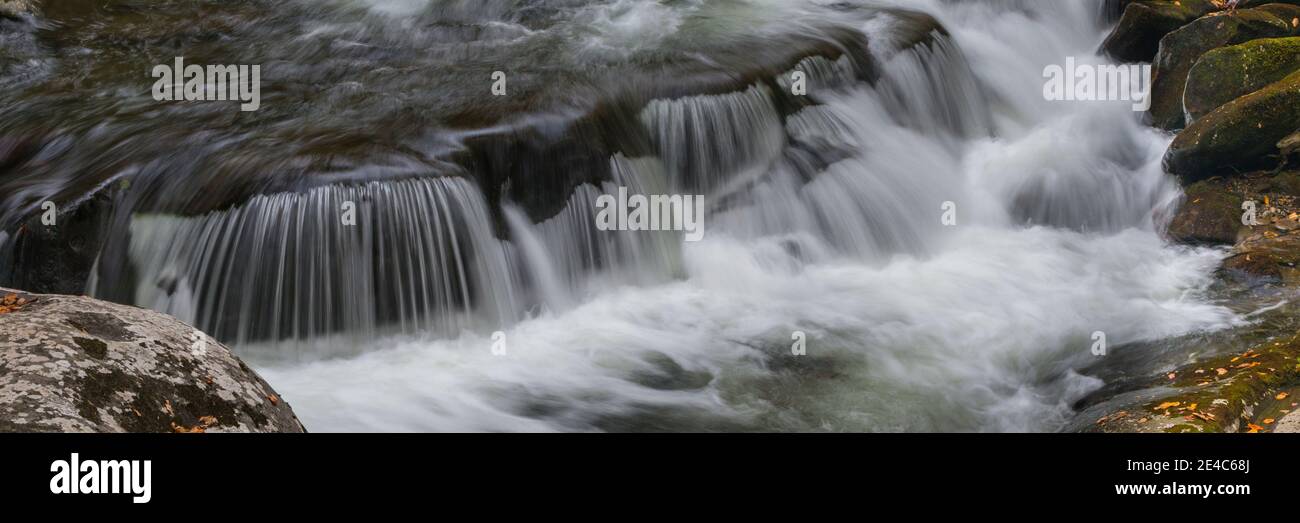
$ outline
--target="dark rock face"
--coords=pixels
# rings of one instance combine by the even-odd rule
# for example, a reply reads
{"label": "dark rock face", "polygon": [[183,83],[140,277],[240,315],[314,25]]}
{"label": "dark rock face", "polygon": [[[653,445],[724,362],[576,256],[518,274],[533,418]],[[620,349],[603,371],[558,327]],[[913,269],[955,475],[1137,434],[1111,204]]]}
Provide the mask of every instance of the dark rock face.
{"label": "dark rock face", "polygon": [[[1146,1],[1128,2],[1123,11],[1117,26],[1102,45],[1103,52],[1115,59],[1124,62],[1148,62],[1153,60],[1159,49],[1161,39],[1171,32],[1189,23],[1215,8],[1208,0],[1188,0],[1178,3],[1163,1]],[[1113,9],[1118,2],[1112,2]]]}
{"label": "dark rock face", "polygon": [[1300,37],[1261,39],[1233,46],[1212,50],[1201,57],[1190,71],[1184,96],[1184,108],[1187,115],[1192,121],[1235,99],[1256,91],[1282,79],[1300,69]]}
{"label": "dark rock face", "polygon": [[42,220],[43,211],[39,208],[34,209],[31,216],[14,233],[10,245],[0,245],[0,249],[7,253],[0,262],[0,281],[36,293],[65,294],[80,294],[85,291],[88,278],[107,232],[111,217],[112,199],[105,190],[71,209],[55,212],[53,225],[46,225]]}
{"label": "dark rock face", "polygon": [[1232,14],[1216,13],[1196,20],[1162,38],[1153,68],[1151,120],[1154,126],[1169,130],[1179,129],[1184,126],[1183,95],[1190,70],[1204,54],[1214,49],[1258,39],[1292,36],[1300,32],[1292,23],[1293,17],[1300,17],[1300,7],[1276,4],[1258,8],[1238,11]]}
{"label": "dark rock face", "polygon": [[31,295],[0,288],[0,328],[0,432],[304,432],[303,427],[290,408],[269,385],[221,344],[171,317],[150,311],[75,296]]}
{"label": "dark rock face", "polygon": [[1164,159],[1166,170],[1178,176],[1187,184],[1217,175],[1277,166],[1279,152],[1277,145],[1282,139],[1295,132],[1300,118],[1300,73],[1294,73],[1286,79],[1224,105],[1196,121],[1176,137]]}
{"label": "dark rock face", "polygon": [[1233,244],[1237,241],[1238,233],[1241,228],[1241,198],[1229,192],[1218,183],[1207,181],[1191,185],[1185,189],[1185,201],[1170,224],[1167,232],[1168,238],[1185,243]]}

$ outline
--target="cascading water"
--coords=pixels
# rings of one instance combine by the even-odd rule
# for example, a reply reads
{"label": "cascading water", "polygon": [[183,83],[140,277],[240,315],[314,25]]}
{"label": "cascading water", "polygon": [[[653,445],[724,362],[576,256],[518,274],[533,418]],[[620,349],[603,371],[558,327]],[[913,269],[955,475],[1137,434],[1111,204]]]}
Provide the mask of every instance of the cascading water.
{"label": "cascading water", "polygon": [[514,283],[504,247],[492,234],[485,202],[471,183],[459,178],[435,178],[342,187],[322,187],[302,195],[282,194],[255,197],[242,207],[194,218],[140,215],[131,221],[131,262],[144,276],[135,291],[135,301],[193,323],[218,338],[232,340],[302,338],[343,331],[372,333],[386,322],[396,322],[403,328],[446,333],[474,326],[463,321],[465,315],[489,319],[492,325],[516,319]]}
{"label": "cascading water", "polygon": [[[1156,230],[1179,189],[1158,167],[1167,138],[1141,128],[1133,113],[1119,104],[1047,105],[1040,93],[1042,66],[1070,56],[1091,56],[1104,28],[1097,25],[1096,2],[935,2],[906,3],[935,16],[952,32],[929,46],[875,49],[880,78],[874,85],[852,82],[817,94],[819,103],[782,118],[762,85],[732,94],[652,101],[642,114],[674,190],[703,189],[711,197],[707,240],[682,247],[683,280],[623,286],[616,281],[507,330],[508,357],[493,356],[485,333],[467,333],[454,339],[398,338],[376,344],[385,348],[348,360],[278,367],[267,372],[317,428],[351,430],[1052,430],[1062,427],[1072,412],[1070,404],[1100,384],[1076,371],[1089,363],[1089,334],[1101,330],[1117,345],[1230,325],[1232,313],[1197,299],[1219,257],[1216,252],[1166,248]],[[573,254],[573,233],[543,223],[542,244]],[[861,28],[872,41],[890,42],[891,21],[875,19]],[[939,218],[943,201],[959,205],[959,226],[943,227]],[[808,356],[791,357],[792,332],[806,334]],[[563,217],[586,212],[584,188],[570,201]],[[553,266],[569,284],[582,272]]]}
{"label": "cascading water", "polygon": [[[740,39],[745,31],[783,31],[820,44],[845,30],[864,37],[869,64],[849,52],[787,62],[808,75],[810,104],[788,96],[790,70],[770,71],[721,92],[655,95],[620,120],[627,141],[582,135],[553,139],[600,142],[602,175],[576,182],[556,210],[539,218],[489,176],[409,177],[257,195],[238,204],[190,216],[142,211],[130,215],[126,257],[136,273],[133,300],[191,321],[250,356],[312,430],[871,430],[1059,430],[1074,413],[1071,404],[1101,384],[1084,374],[1091,332],[1104,331],[1115,346],[1233,325],[1236,317],[1203,297],[1220,252],[1167,247],[1157,232],[1180,190],[1158,165],[1168,138],[1143,128],[1126,103],[1061,104],[1043,100],[1041,70],[1070,56],[1091,57],[1102,36],[1101,1],[1057,2],[1022,0],[843,2],[757,0],[569,2],[366,2],[340,2],[386,20],[427,12],[477,25],[482,40],[522,46],[560,41],[575,59],[652,70],[680,44]],[[707,204],[704,241],[684,243],[680,234],[597,230],[595,199],[623,187],[642,194],[704,194]],[[361,39],[359,32],[343,23],[314,26],[309,36],[332,34]],[[918,11],[932,16],[947,30],[901,31],[917,23]],[[336,227],[344,201],[356,204],[357,226]],[[448,140],[402,149],[444,150],[465,145]],[[792,342],[806,339],[806,356],[791,355]],[[942,223],[944,209],[955,209],[956,225]],[[554,73],[552,82],[573,82],[568,73]],[[451,37],[422,35],[421,45]],[[466,50],[436,46],[439,55]]]}

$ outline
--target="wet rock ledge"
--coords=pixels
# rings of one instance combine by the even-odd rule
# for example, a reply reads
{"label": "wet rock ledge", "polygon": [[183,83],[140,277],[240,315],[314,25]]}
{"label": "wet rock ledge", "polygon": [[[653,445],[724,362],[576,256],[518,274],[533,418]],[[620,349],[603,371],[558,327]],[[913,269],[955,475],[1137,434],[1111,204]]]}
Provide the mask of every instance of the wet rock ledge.
{"label": "wet rock ledge", "polygon": [[75,296],[31,294],[0,288],[0,432],[305,432],[302,425],[286,402],[261,378],[220,343],[172,317],[151,311]]}

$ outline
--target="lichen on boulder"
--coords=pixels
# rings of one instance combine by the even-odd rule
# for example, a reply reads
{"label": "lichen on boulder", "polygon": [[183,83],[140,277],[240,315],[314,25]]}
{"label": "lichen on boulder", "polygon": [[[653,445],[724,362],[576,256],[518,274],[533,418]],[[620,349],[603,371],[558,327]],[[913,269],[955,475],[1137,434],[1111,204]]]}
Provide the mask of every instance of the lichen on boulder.
{"label": "lichen on boulder", "polygon": [[291,409],[268,384],[223,345],[190,326],[162,313],[75,296],[35,295],[0,288],[0,354],[0,432],[304,432],[303,427]]}

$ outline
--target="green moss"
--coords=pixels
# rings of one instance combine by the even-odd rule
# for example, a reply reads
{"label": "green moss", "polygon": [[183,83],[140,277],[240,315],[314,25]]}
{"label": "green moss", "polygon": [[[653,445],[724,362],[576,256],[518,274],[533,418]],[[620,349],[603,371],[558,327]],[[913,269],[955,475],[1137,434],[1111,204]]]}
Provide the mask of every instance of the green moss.
{"label": "green moss", "polygon": [[1178,392],[1161,397],[1142,406],[1142,410],[1158,423],[1163,420],[1175,421],[1162,430],[1169,432],[1236,432],[1257,406],[1271,398],[1275,391],[1300,382],[1300,365],[1296,364],[1300,349],[1300,335],[1293,335],[1287,338],[1263,343],[1241,354],[1219,356],[1177,369],[1172,385]]}
{"label": "green moss", "polygon": [[1228,174],[1260,168],[1276,168],[1277,142],[1294,132],[1300,123],[1300,71],[1280,81],[1221,106],[1189,126],[1176,137],[1165,158],[1165,169],[1177,175],[1187,184],[1221,174]]}
{"label": "green moss", "polygon": [[1285,78],[1300,69],[1300,37],[1253,40],[1246,43],[1212,50],[1203,55],[1190,70],[1184,97],[1184,107],[1189,117],[1196,119],[1233,100],[1251,93]]}
{"label": "green moss", "polygon": [[1151,117],[1154,125],[1166,129],[1178,129],[1184,126],[1183,96],[1191,69],[1204,54],[1217,48],[1263,38],[1296,36],[1300,29],[1291,25],[1292,13],[1300,17],[1300,7],[1271,4],[1260,8],[1240,10],[1233,14],[1217,13],[1202,17],[1165,36],[1161,41],[1159,53],[1154,62]]}

